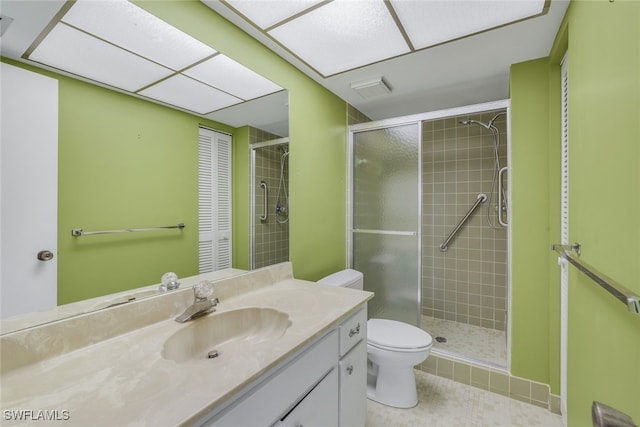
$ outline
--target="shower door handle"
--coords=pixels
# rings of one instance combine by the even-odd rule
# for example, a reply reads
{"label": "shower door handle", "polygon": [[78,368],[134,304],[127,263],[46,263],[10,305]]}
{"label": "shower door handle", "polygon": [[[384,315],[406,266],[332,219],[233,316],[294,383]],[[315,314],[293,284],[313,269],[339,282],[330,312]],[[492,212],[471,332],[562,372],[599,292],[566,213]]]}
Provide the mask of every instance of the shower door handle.
{"label": "shower door handle", "polygon": [[[504,200],[503,195],[503,177],[504,173],[508,170],[508,167],[504,166],[506,167],[501,168],[498,174],[498,215],[497,215],[499,223],[504,227],[508,227],[508,223],[503,218],[503,204]],[[508,216],[508,212],[505,205],[504,214]]]}
{"label": "shower door handle", "polygon": [[260,187],[262,187],[264,191],[263,192],[263,213],[261,217],[260,218],[261,222],[265,222],[267,220],[268,214],[267,204],[268,194],[268,190],[267,185],[265,181],[261,181],[260,183]]}

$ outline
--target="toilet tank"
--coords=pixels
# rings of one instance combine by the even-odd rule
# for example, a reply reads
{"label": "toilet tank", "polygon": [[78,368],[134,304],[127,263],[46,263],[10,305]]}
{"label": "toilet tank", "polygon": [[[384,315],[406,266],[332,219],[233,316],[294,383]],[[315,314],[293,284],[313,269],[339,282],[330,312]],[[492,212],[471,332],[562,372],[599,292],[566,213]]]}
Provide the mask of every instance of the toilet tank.
{"label": "toilet tank", "polygon": [[361,272],[351,269],[345,269],[332,274],[325,277],[317,281],[319,283],[334,286],[342,287],[346,287],[359,290],[363,290],[363,275]]}

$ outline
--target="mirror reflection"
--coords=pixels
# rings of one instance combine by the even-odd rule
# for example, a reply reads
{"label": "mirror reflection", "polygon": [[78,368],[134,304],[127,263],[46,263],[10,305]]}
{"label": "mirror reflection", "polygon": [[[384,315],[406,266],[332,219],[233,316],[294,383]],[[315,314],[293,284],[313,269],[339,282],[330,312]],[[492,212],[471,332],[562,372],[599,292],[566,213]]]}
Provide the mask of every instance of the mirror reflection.
{"label": "mirror reflection", "polygon": [[[232,268],[233,243],[232,170],[249,171],[249,157],[233,155],[237,148],[269,139],[288,137],[288,91],[126,1],[94,2],[33,2],[3,1],[3,14],[14,19],[2,39],[2,100],[17,116],[3,116],[2,243],[2,333],[53,319],[49,310],[56,306],[54,319],[157,295],[163,273],[175,272],[179,279],[217,270],[221,278],[244,271]],[[234,210],[251,210],[248,202],[234,205]],[[45,251],[54,255],[45,261],[36,255]],[[29,317],[31,323],[6,321]],[[84,235],[72,234],[73,229],[83,229]],[[102,234],[89,234],[93,231],[119,231]],[[22,268],[11,273],[9,266]],[[17,173],[8,180],[8,171]]]}

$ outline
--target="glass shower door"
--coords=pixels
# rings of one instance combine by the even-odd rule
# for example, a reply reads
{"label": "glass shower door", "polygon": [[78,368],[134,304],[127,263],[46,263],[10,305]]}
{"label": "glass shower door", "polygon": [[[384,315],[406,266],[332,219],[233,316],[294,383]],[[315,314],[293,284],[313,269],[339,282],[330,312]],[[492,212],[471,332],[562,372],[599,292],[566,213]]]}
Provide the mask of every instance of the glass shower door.
{"label": "glass shower door", "polygon": [[411,124],[367,131],[353,132],[352,195],[352,267],[364,273],[364,288],[375,293],[375,297],[369,304],[369,316],[400,321],[419,326],[420,310],[420,238],[419,221],[421,209],[420,182],[420,123]]}

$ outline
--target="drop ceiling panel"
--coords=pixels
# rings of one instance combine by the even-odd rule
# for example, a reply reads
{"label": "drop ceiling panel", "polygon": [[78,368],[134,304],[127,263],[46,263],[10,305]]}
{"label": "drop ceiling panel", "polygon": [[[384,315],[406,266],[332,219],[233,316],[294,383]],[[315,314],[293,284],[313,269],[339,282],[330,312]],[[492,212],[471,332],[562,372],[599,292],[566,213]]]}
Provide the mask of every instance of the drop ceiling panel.
{"label": "drop ceiling panel", "polygon": [[242,100],[183,75],[178,74],[159,83],[139,92],[140,95],[152,98],[202,115],[223,108],[240,103]]}
{"label": "drop ceiling panel", "polygon": [[409,52],[409,48],[387,8],[382,0],[370,1],[336,0],[269,31],[270,35],[321,74],[326,76],[365,65]]}
{"label": "drop ceiling panel", "polygon": [[282,88],[269,80],[225,56],[220,54],[193,67],[184,71],[184,74],[212,86],[246,100],[252,99],[282,90]]}
{"label": "drop ceiling panel", "polygon": [[415,48],[420,49],[442,43],[514,22],[541,13],[544,6],[544,0],[474,1],[427,1],[423,2],[413,1],[391,0],[392,5]]}
{"label": "drop ceiling panel", "polygon": [[77,1],[71,9],[63,16],[63,21],[132,52],[175,70],[179,70],[191,64],[214,54],[215,50],[193,38],[140,8],[125,0],[109,1],[84,1]]}
{"label": "drop ceiling panel", "polygon": [[110,44],[101,41],[85,33],[72,28],[64,24],[57,24],[44,40],[37,47],[30,55],[28,59],[44,64],[112,86],[129,91],[135,91],[165,77],[169,76],[172,72],[168,69]]}
{"label": "drop ceiling panel", "polygon": [[268,28],[311,7],[323,0],[281,0],[277,1],[239,0],[227,0],[226,2],[247,18],[263,29]]}

